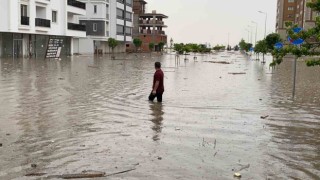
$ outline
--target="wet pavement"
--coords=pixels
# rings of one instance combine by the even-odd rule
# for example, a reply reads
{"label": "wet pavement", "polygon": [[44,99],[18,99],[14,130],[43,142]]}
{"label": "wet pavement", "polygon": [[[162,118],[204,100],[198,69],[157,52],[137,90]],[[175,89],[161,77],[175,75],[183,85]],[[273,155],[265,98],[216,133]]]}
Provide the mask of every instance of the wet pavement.
{"label": "wet pavement", "polygon": [[[111,60],[108,56],[95,58],[90,56],[64,58],[60,61],[38,59],[26,60],[0,59],[0,179],[57,179],[50,175],[75,174],[84,171],[98,171],[110,174],[128,170],[132,171],[96,179],[139,179],[146,180],[167,179],[233,179],[234,172],[240,172],[243,179],[320,179],[320,67],[307,68],[303,62],[298,63],[297,97],[295,101],[291,100],[292,82],[292,60],[287,60],[274,70],[258,61],[252,61],[242,54],[223,52],[209,56],[199,56],[195,62],[190,55],[188,62],[181,59],[180,64],[176,64],[174,55],[152,56],[148,54],[134,55],[117,55],[118,60]],[[162,61],[165,77],[164,103],[149,103],[147,99],[152,87],[153,66],[155,61]],[[25,177],[31,173],[47,173],[39,177]],[[212,61],[226,61],[232,64],[211,63]]]}

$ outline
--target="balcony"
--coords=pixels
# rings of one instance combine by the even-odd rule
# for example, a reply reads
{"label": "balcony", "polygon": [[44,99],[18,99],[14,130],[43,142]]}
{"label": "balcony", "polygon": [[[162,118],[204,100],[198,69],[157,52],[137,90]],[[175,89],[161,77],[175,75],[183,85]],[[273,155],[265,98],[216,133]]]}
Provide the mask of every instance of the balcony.
{"label": "balcony", "polygon": [[157,30],[151,30],[143,29],[145,30],[140,30],[140,34],[155,35],[165,35],[165,31]]}
{"label": "balcony", "polygon": [[21,25],[25,25],[29,26],[29,20],[30,18],[26,16],[21,16]]}
{"label": "balcony", "polygon": [[124,0],[117,0],[117,2],[124,4]]}
{"label": "balcony", "polygon": [[85,25],[70,23],[68,23],[68,29],[71,30],[82,31],[86,31],[86,26]]}
{"label": "balcony", "polygon": [[142,26],[154,26],[152,25],[158,26],[167,27],[164,23],[164,21],[158,20],[139,20],[139,24]]}
{"label": "balcony", "polygon": [[37,27],[41,27],[50,28],[51,26],[51,21],[46,19],[36,18],[35,19],[35,26]]}
{"label": "balcony", "polygon": [[68,0],[67,4],[68,2],[68,5],[82,9],[84,9],[85,11],[86,7],[86,4],[78,1],[76,0]]}

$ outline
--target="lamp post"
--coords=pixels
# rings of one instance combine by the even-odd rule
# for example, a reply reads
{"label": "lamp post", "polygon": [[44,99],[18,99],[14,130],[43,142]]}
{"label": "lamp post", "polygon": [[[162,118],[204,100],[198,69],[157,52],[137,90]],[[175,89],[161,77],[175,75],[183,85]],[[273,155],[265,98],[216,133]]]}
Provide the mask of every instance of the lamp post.
{"label": "lamp post", "polygon": [[248,26],[250,29],[251,35],[251,39],[250,43],[253,44],[253,39],[252,35],[253,33],[253,29],[252,31],[253,26],[248,25]]}
{"label": "lamp post", "polygon": [[250,31],[247,29],[244,30],[248,32],[248,41],[247,41],[249,44],[249,39],[250,41],[249,36]]}
{"label": "lamp post", "polygon": [[265,14],[265,31],[264,38],[266,38],[266,33],[267,19],[268,15],[267,12],[259,11],[258,12],[260,13]]}
{"label": "lamp post", "polygon": [[257,43],[257,35],[258,23],[254,21],[251,22],[254,23],[256,26],[255,41],[255,46]]}

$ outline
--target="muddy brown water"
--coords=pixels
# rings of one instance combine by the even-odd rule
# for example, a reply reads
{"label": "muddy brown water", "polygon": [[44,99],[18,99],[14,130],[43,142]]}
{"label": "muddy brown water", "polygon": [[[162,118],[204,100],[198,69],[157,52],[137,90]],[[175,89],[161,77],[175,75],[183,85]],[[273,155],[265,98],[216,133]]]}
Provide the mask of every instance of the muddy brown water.
{"label": "muddy brown water", "polygon": [[[298,63],[297,97],[295,101],[291,101],[292,75],[292,61],[288,60],[273,70],[257,61],[250,61],[243,54],[223,52],[209,56],[199,56],[196,63],[191,56],[189,61],[184,61],[182,57],[180,64],[176,65],[173,55],[155,56],[145,55],[118,55],[118,60],[110,60],[109,56],[101,57],[81,56],[69,58],[64,58],[60,61],[37,59],[1,59],[0,68],[0,141],[0,179],[47,179],[45,176],[81,173],[83,171],[98,171],[110,174],[133,169],[133,171],[108,177],[107,179],[196,179],[234,179],[234,173],[240,171],[243,179],[320,179],[320,67],[307,68],[302,61]],[[165,91],[163,104],[149,103],[146,98],[151,91],[154,61],[162,61],[165,77]],[[40,177],[24,177],[29,173],[47,173]],[[204,61],[226,61],[232,64],[209,63]],[[263,120],[260,116],[269,116]]]}

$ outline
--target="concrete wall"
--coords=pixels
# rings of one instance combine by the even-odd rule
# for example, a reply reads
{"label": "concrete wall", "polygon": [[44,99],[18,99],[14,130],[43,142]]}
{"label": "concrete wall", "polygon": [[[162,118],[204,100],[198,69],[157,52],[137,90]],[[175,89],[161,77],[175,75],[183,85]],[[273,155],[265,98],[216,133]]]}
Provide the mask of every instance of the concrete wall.
{"label": "concrete wall", "polygon": [[[0,11],[1,22],[0,25],[0,31],[5,32],[19,33],[34,34],[53,35],[62,36],[66,36],[68,31],[67,26],[68,20],[75,23],[78,23],[78,16],[74,14],[69,13],[68,17],[67,7],[69,7],[66,0],[45,1],[41,2],[34,0],[1,0]],[[46,19],[52,21],[52,10],[57,11],[58,14],[57,19],[58,23],[51,23],[51,28],[43,28],[35,27],[35,17]],[[21,25],[21,20],[20,5],[22,4],[27,5],[28,7],[29,26],[27,25]],[[82,36],[85,37],[85,32],[82,32]],[[79,10],[79,13],[83,11],[84,10]]]}
{"label": "concrete wall", "polygon": [[93,54],[94,52],[94,47],[93,40],[89,38],[80,38],[79,41],[80,45],[79,46],[79,53],[82,54]]}
{"label": "concrete wall", "polygon": [[9,14],[7,12],[9,8],[9,4],[8,1],[5,1],[1,0],[0,11],[1,22],[0,25],[0,32],[3,32],[8,31],[9,24],[8,24],[10,19]]}
{"label": "concrete wall", "polygon": [[0,33],[0,57],[2,57],[2,35]]}
{"label": "concrete wall", "polygon": [[[87,35],[92,36],[90,35],[97,36],[105,36],[106,31],[105,22],[106,21],[81,21],[81,23],[85,22],[86,26],[86,31]],[[93,31],[93,24],[97,24],[97,31]]]}

